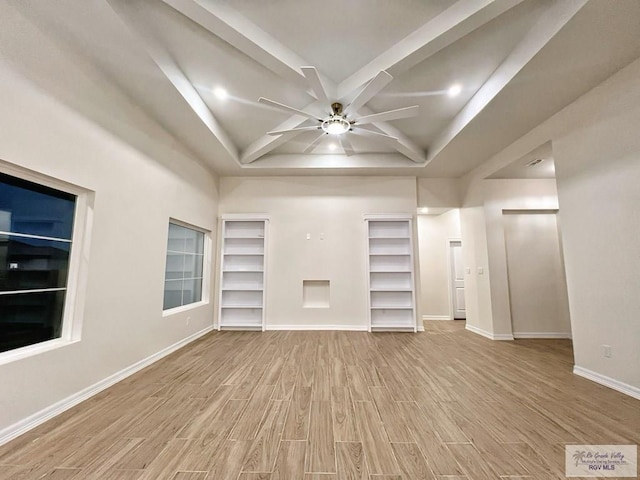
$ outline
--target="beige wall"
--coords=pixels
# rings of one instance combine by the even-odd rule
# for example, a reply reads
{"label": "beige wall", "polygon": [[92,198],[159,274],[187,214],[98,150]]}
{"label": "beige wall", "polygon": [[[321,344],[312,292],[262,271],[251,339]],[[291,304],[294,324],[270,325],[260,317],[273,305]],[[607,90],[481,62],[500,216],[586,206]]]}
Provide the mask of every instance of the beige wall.
{"label": "beige wall", "polygon": [[[461,215],[463,240],[468,264],[473,265],[496,258],[490,272],[491,291],[482,293],[482,281],[475,275],[467,281],[468,324],[487,330],[493,317],[495,332],[506,332],[506,306],[504,293],[507,283],[502,278],[501,255],[491,255],[482,248],[482,230],[486,228],[489,250],[500,252],[499,229],[490,228],[497,216],[495,206],[489,219],[480,218],[487,213],[483,203],[483,178],[551,140],[556,168],[559,221],[566,273],[576,372],[586,377],[640,398],[640,335],[638,281],[640,241],[640,190],[638,186],[640,179],[640,63],[638,59],[506,148],[462,180],[468,186]],[[520,195],[521,202],[537,208],[554,208],[552,195],[538,207],[533,198],[552,194],[531,191],[531,196]],[[611,358],[604,357],[602,345],[611,345]],[[481,248],[468,248],[472,242]]]}
{"label": "beige wall", "polygon": [[417,178],[418,207],[439,208],[456,208],[461,206],[461,185],[459,179],[435,178]]}
{"label": "beige wall", "polygon": [[465,293],[467,297],[467,325],[499,338],[508,339],[512,337],[512,329],[503,210],[533,211],[557,209],[557,197],[554,180],[542,179],[480,180],[473,181],[466,193],[461,214],[464,266],[470,270],[465,274]]}
{"label": "beige wall", "polygon": [[556,213],[547,211],[526,211],[518,210],[503,214],[507,260],[510,311],[514,338],[527,338],[546,337],[555,338],[570,337],[570,321],[565,274]]}
{"label": "beige wall", "polygon": [[[576,366],[625,384],[635,389],[635,395],[640,398],[640,114],[640,59],[591,93],[591,101],[586,105],[579,125],[554,139],[554,144],[562,229],[574,344]],[[604,357],[602,345],[611,345],[611,358]]]}
{"label": "beige wall", "polygon": [[[364,213],[414,213],[416,209],[416,182],[414,177],[301,177],[251,178],[225,177],[220,180],[220,213],[265,213],[270,216],[269,237],[269,250],[267,259],[266,314],[267,328],[285,327],[290,328],[367,328],[367,296],[366,235]],[[302,308],[302,284],[303,280],[330,280],[330,308]]]}
{"label": "beige wall", "polygon": [[[460,210],[461,228],[461,234],[463,246],[462,253],[465,270],[465,276],[466,326],[489,334],[493,334],[493,317],[491,299],[491,292],[488,271],[487,237],[484,208],[480,206],[468,206]],[[481,268],[484,274],[478,274]]]}
{"label": "beige wall", "polygon": [[452,319],[450,285],[449,240],[454,239],[460,239],[461,235],[460,228],[460,217],[458,209],[453,209],[439,215],[417,215],[420,281],[421,287],[419,294],[423,319]]}
{"label": "beige wall", "polygon": [[[32,170],[95,192],[84,311],[76,312],[83,324],[81,341],[27,358],[0,365],[0,437],[7,434],[18,421],[28,426],[30,417],[132,365],[211,326],[214,311],[211,304],[172,316],[162,317],[164,268],[169,217],[175,218],[212,230],[216,227],[217,189],[214,176],[181,153],[163,147],[166,134],[158,127],[140,120],[139,128],[152,130],[162,157],[149,157],[34,87],[5,64],[0,64],[0,159],[12,165]],[[138,111],[124,97],[114,96],[108,99],[111,108],[122,113],[121,121],[126,124],[128,114]],[[129,124],[130,134],[144,137],[148,134]],[[77,89],[76,96],[90,96],[91,90]],[[105,107],[99,93],[93,109]]]}

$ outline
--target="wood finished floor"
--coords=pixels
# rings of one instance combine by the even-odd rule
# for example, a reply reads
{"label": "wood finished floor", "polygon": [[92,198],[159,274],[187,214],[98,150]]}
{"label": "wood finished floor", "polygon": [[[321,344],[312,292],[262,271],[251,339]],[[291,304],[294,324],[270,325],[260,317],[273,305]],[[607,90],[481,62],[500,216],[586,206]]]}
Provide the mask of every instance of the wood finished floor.
{"label": "wood finished floor", "polygon": [[430,322],[422,334],[372,334],[353,332],[214,332],[0,448],[0,479],[201,480],[416,480],[420,479],[463,480],[510,478],[556,479],[564,477],[564,444],[640,444],[640,402],[573,375],[570,340],[521,340],[514,342],[493,342],[464,330],[464,322]]}

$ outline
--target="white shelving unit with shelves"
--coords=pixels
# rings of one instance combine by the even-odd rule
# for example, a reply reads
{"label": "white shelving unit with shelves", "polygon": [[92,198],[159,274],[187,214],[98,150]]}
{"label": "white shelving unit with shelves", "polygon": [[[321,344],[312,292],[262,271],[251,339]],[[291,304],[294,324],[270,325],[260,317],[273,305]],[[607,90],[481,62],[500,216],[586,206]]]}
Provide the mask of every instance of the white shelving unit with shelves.
{"label": "white shelving unit with shelves", "polygon": [[220,264],[218,329],[265,330],[265,292],[266,284],[265,271],[269,220],[267,216],[250,214],[222,215],[221,240],[221,260]]}
{"label": "white shelving unit with shelves", "polygon": [[411,215],[373,215],[364,215],[367,226],[367,245],[369,325],[369,331],[417,331],[417,314],[415,304],[415,292],[413,248],[413,220]]}

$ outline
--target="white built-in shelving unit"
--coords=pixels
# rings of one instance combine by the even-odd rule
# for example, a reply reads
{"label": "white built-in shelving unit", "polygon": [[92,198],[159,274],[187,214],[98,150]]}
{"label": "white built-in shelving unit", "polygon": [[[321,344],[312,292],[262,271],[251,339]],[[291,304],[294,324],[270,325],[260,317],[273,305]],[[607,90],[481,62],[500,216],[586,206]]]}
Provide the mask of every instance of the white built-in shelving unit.
{"label": "white built-in shelving unit", "polygon": [[413,238],[412,215],[364,215],[367,226],[368,279],[369,293],[369,331],[383,330],[392,331],[417,331],[414,284]]}
{"label": "white built-in shelving unit", "polygon": [[267,246],[268,218],[263,215],[254,215],[237,214],[222,216],[222,231],[219,289],[219,302],[218,329],[265,330],[265,273]]}

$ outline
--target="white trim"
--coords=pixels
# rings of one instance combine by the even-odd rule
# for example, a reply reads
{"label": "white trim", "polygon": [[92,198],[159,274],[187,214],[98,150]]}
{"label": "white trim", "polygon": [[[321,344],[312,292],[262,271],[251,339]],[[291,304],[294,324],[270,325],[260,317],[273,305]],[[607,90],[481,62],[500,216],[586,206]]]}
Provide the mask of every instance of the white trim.
{"label": "white trim", "polygon": [[391,213],[368,213],[363,215],[363,219],[366,221],[371,220],[380,221],[391,220],[389,221],[408,220],[413,220],[415,214],[409,213],[399,213],[395,214]]}
{"label": "white trim", "polygon": [[71,340],[60,337],[47,341],[45,341],[13,349],[3,352],[0,356],[0,365],[2,365],[26,358],[73,344],[78,342],[81,340]]}
{"label": "white trim", "polygon": [[612,378],[576,365],[574,365],[573,372],[574,374],[582,377],[632,397],[636,399],[640,400],[640,388],[625,383]]}
{"label": "white trim", "polygon": [[235,220],[258,221],[265,221],[269,222],[270,218],[269,214],[265,213],[228,213],[220,215],[220,220]]}
{"label": "white trim", "polygon": [[[73,343],[81,339],[87,284],[89,259],[93,221],[93,209],[95,192],[73,184],[0,160],[0,172],[40,185],[64,192],[75,196],[72,235],[71,241],[53,237],[27,236],[33,238],[43,238],[58,241],[70,242],[71,247],[69,253],[67,282],[65,287],[66,293],[62,316],[62,329],[60,337],[50,342],[43,342],[27,346],[22,348],[0,353],[0,363],[3,364]],[[15,293],[36,293],[33,290]],[[45,291],[50,289],[41,289]]]}
{"label": "white trim", "polygon": [[200,337],[212,331],[213,325],[198,332],[123,369],[78,392],[47,407],[5,428],[0,431],[0,446],[36,427],[111,386],[161,359]]}
{"label": "white trim", "polygon": [[[200,300],[200,301],[183,305],[165,310],[162,311],[162,318],[169,316],[177,314],[197,308],[204,306],[209,304],[209,301]],[[180,278],[175,280],[181,280]],[[203,293],[204,295],[204,288]]]}
{"label": "white trim", "polygon": [[572,337],[571,333],[567,332],[514,332],[513,335],[514,338],[529,339],[571,339]]}
{"label": "white trim", "polygon": [[67,287],[57,287],[55,288],[33,289],[27,290],[4,291],[0,292],[0,296],[3,295],[27,294],[30,293],[41,293],[61,291],[67,290]]}
{"label": "white trim", "polygon": [[424,332],[425,330],[425,329],[424,325],[418,325],[417,328],[417,332]]}
{"label": "white trim", "polygon": [[500,341],[507,340],[507,341],[514,340],[513,334],[495,334],[491,332],[481,329],[478,327],[471,325],[467,323],[465,327],[467,331],[468,330],[472,332],[492,340],[496,340]]}
{"label": "white trim", "polygon": [[72,243],[72,241],[68,239],[64,239],[56,237],[41,236],[39,235],[25,234],[13,232],[4,231],[0,231],[0,235],[12,236],[22,238],[27,238],[43,240],[59,242],[64,243]]}
{"label": "white trim", "polygon": [[422,321],[446,321],[453,320],[453,318],[449,315],[422,315]]}
{"label": "white trim", "polygon": [[164,268],[165,276],[163,279],[163,292],[167,281],[169,281],[201,279],[201,299],[195,302],[190,303],[167,309],[162,306],[162,318],[166,317],[208,304],[210,303],[211,278],[212,266],[212,238],[213,232],[207,229],[178,219],[174,217],[170,216],[167,225],[167,239],[169,234],[171,224],[203,234],[203,253],[183,252],[174,252],[184,254],[191,254],[202,257],[202,277],[187,278],[166,280],[167,258],[169,253],[174,251],[169,250],[167,245]]}
{"label": "white trim", "polygon": [[368,331],[368,325],[298,325],[300,324],[292,325],[271,325],[267,324],[266,330],[305,331]]}
{"label": "white trim", "polygon": [[[231,330],[255,330],[266,331],[267,285],[267,276],[269,243],[268,245],[270,219],[269,215],[265,213],[240,213],[236,214],[224,214],[219,217],[219,234],[218,238],[219,252],[217,256],[219,264],[216,278],[217,286],[217,294],[218,305],[215,310],[214,321],[217,325],[217,330],[220,331],[224,329]],[[224,269],[224,257],[242,255],[242,253],[226,253],[226,242],[231,239],[240,237],[228,237],[226,233],[228,224],[234,222],[263,222],[263,235],[252,238],[263,240],[263,252],[256,256],[262,256],[262,269],[253,273],[262,273],[262,289],[251,291],[258,292],[262,292],[262,303],[258,306],[245,306],[249,308],[261,309],[261,319],[259,325],[253,324],[246,325],[240,324],[222,324],[222,311],[225,307],[222,300],[223,292],[238,289],[223,289],[223,282],[224,273],[233,271]]]}
{"label": "white trim", "polygon": [[[450,320],[454,320],[456,312],[455,310],[453,288],[454,290],[454,279],[452,273],[454,266],[454,260],[451,254],[452,243],[460,243],[460,247],[462,248],[462,239],[459,237],[448,237],[446,244],[447,268],[448,295],[449,303],[449,312]],[[463,271],[463,283],[467,281]],[[465,310],[465,318],[458,318],[461,320],[466,320],[466,307]]]}

